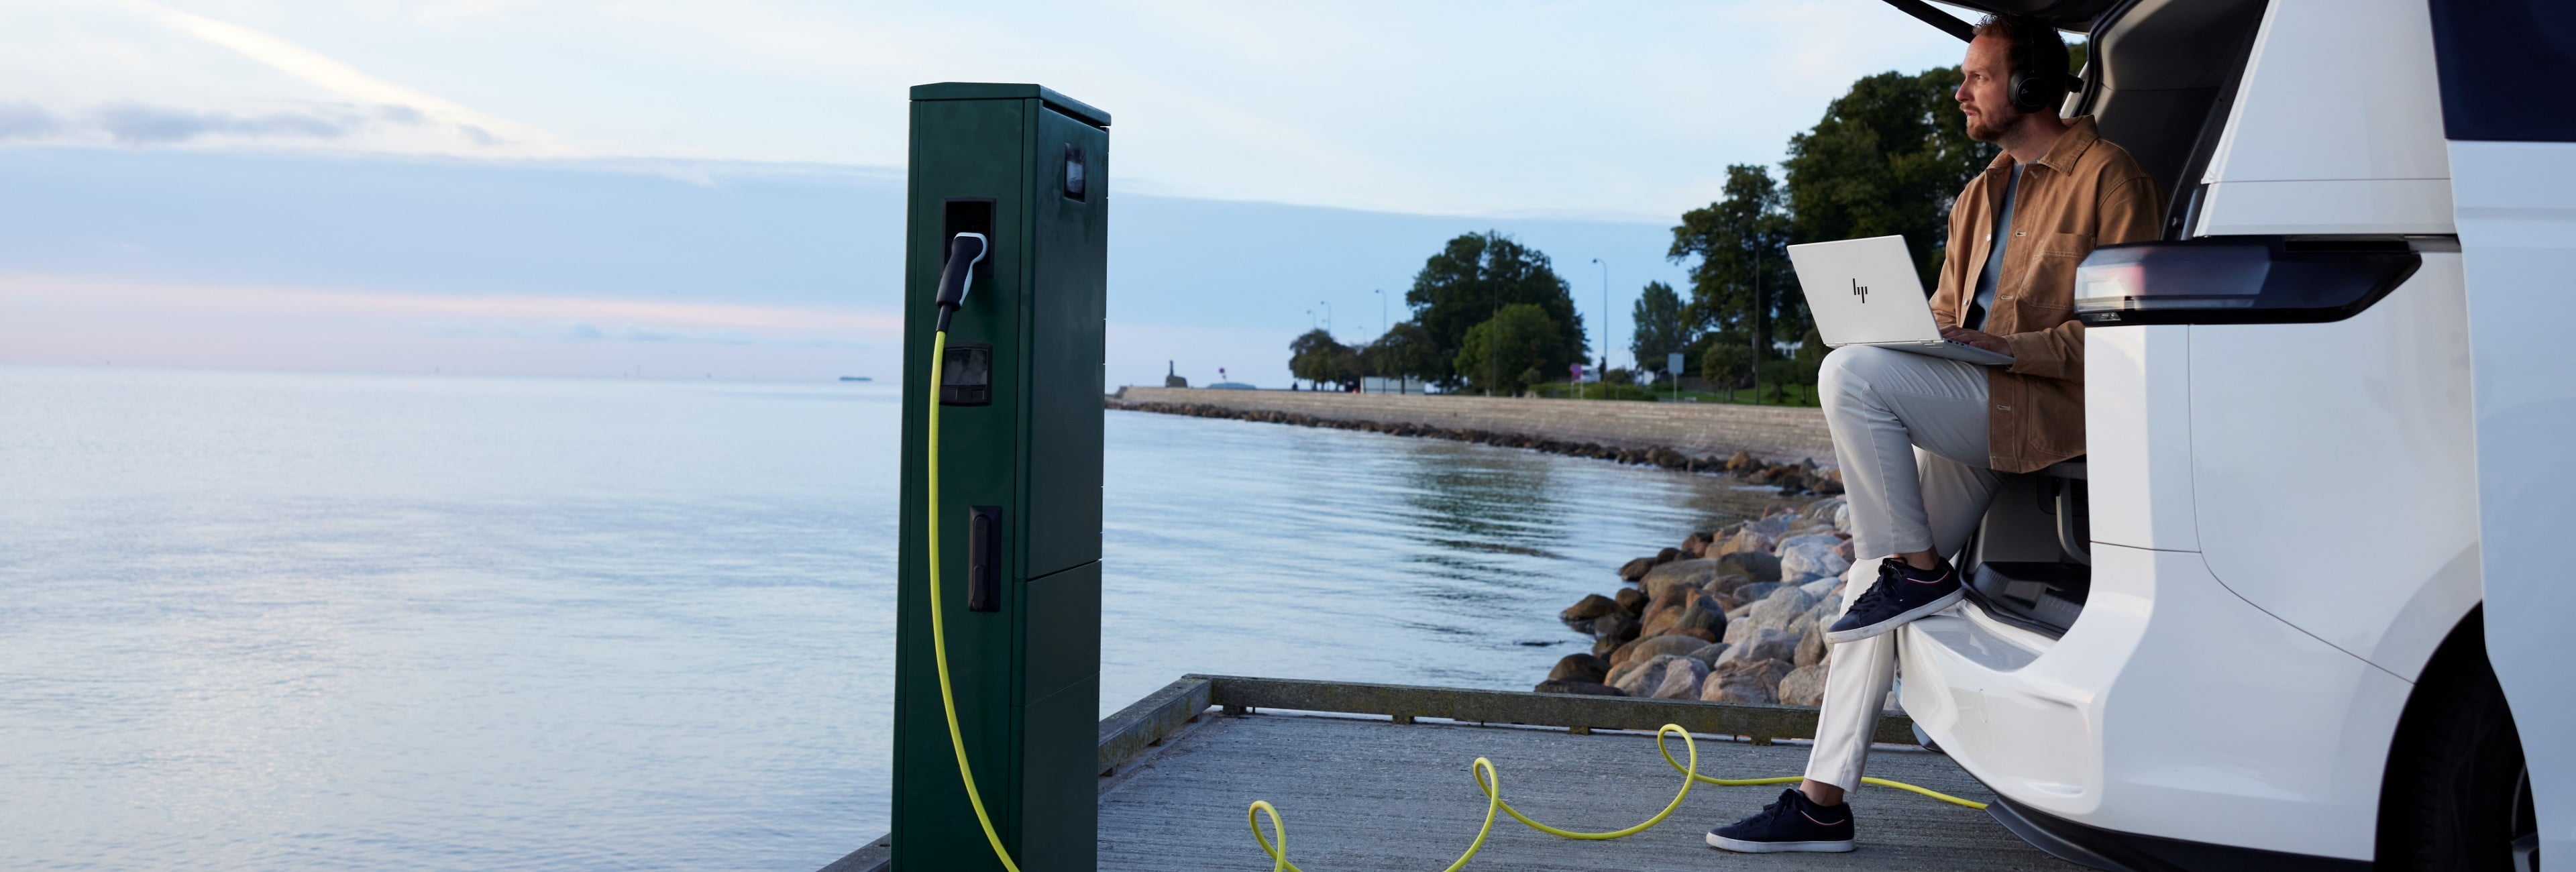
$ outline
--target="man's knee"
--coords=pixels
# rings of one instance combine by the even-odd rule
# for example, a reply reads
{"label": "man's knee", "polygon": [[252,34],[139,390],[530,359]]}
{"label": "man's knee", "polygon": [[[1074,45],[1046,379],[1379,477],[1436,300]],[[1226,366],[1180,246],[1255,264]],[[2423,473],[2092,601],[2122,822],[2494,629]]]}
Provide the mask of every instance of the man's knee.
{"label": "man's knee", "polygon": [[1886,364],[1885,356],[1906,353],[1876,346],[1852,345],[1834,349],[1826,355],[1820,363],[1818,385],[1820,399],[1829,407],[1844,398],[1855,397],[1866,388],[1870,374]]}

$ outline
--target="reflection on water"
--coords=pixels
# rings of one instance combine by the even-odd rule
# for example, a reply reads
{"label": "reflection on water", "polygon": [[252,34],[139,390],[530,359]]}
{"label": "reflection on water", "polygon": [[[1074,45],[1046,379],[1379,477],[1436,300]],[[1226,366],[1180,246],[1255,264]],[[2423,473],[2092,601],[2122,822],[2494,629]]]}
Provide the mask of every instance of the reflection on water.
{"label": "reflection on water", "polygon": [[[814,868],[885,830],[897,406],[892,386],[384,377],[0,367],[0,868],[775,869]],[[1580,642],[1551,616],[1582,593],[1611,589],[1610,567],[1766,501],[1712,479],[1483,446],[1238,422],[1113,412],[1109,417],[1103,710],[1113,710],[1187,671],[1522,688]]]}
{"label": "reflection on water", "polygon": [[1552,617],[1582,594],[1613,589],[1611,570],[1627,559],[1671,545],[1687,533],[1759,510],[1771,492],[1737,488],[1728,480],[1464,443],[1235,421],[1113,411],[1109,420],[1103,704],[1112,710],[1187,671],[1525,689],[1582,642]]}

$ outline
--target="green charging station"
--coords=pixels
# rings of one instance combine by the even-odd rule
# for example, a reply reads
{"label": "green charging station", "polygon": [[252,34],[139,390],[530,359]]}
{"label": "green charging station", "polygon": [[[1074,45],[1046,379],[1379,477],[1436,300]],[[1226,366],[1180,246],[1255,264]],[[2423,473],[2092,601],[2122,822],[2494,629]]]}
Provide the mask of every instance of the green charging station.
{"label": "green charging station", "polygon": [[[906,330],[892,810],[893,868],[905,872],[1002,869],[968,801],[951,741],[934,654],[928,560],[940,560],[942,613],[956,722],[995,833],[1023,870],[1094,870],[1096,865],[1098,676],[1099,672],[1108,114],[1031,84],[941,83],[912,88],[905,291]],[[971,265],[971,288],[949,322],[938,398],[930,398],[933,337],[942,314],[934,299],[958,234],[981,234],[985,256]],[[938,457],[939,554],[928,552],[928,461]],[[938,451],[931,451],[928,414],[938,403]]]}

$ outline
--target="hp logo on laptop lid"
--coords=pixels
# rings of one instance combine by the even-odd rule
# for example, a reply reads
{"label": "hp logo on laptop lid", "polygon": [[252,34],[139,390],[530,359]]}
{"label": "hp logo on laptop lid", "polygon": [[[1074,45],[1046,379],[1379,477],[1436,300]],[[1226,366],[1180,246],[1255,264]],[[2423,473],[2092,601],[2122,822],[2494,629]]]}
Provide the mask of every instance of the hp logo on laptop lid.
{"label": "hp logo on laptop lid", "polygon": [[1852,280],[1852,294],[1860,298],[1861,303],[1866,304],[1869,291],[1869,287],[1858,285],[1856,278]]}

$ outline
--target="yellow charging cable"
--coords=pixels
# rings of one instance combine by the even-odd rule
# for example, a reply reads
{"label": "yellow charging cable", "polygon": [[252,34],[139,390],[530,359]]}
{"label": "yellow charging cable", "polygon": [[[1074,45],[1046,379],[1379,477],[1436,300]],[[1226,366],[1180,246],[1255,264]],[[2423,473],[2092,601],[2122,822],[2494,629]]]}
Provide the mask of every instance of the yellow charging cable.
{"label": "yellow charging cable", "polygon": [[944,638],[944,622],[941,604],[939,537],[939,440],[940,399],[946,330],[936,331],[930,366],[926,430],[928,586],[935,659],[945,717],[965,792],[977,819],[996,856],[1009,872],[1020,871],[1003,844],[982,801],[963,741],[952,691]]}
{"label": "yellow charging cable", "polygon": [[[926,434],[926,513],[928,584],[935,661],[946,722],[965,791],[977,819],[997,858],[1009,872],[1020,872],[1001,840],[980,797],[963,741],[953,694],[945,645],[939,558],[939,418],[946,330],[935,332],[930,364]],[[1662,810],[1641,823],[1608,832],[1569,831],[1537,822],[1501,799],[1498,769],[1484,756],[1473,760],[1470,774],[1489,801],[1480,831],[1462,855],[1443,872],[1456,872],[1479,852],[1490,834],[1497,810],[1538,831],[1568,839],[1605,840],[1629,837],[1660,824],[1679,807],[1694,785],[1747,786],[1798,782],[1798,777],[1724,779],[1698,774],[1696,744],[1686,729],[1670,723],[1657,729],[1656,746],[1668,764],[1688,776],[1678,793]],[[1287,859],[1284,824],[1274,806],[1258,799],[1247,810],[1247,822],[1263,851],[1274,860],[1273,872],[1304,872]],[[1904,790],[1978,810],[1987,805],[1905,783],[1865,776],[1862,782]],[[1689,763],[1674,761],[1663,739],[1667,733],[1681,735]],[[1263,833],[1258,820],[1266,814],[1276,839]]]}
{"label": "yellow charging cable", "polygon": [[[1722,786],[1746,786],[1792,783],[1803,780],[1797,776],[1742,779],[1725,779],[1698,774],[1696,742],[1688,731],[1676,724],[1666,724],[1656,730],[1656,747],[1669,765],[1687,776],[1680,790],[1663,809],[1644,821],[1628,827],[1604,832],[1569,831],[1535,821],[1500,798],[1499,773],[1487,757],[1476,758],[1471,765],[1471,776],[1489,801],[1481,830],[1462,855],[1442,872],[1458,872],[1480,851],[1489,836],[1497,810],[1540,832],[1574,840],[1609,840],[1635,835],[1660,824],[1679,807],[1695,784],[1704,783]],[[1287,859],[1284,825],[1276,808],[1265,800],[1255,800],[1247,810],[1247,823],[1264,853],[1274,860],[1273,872],[1305,872]],[[1987,805],[1903,782],[1865,776],[1864,783],[1901,789],[1943,801],[1981,810]],[[1674,761],[1665,742],[1666,734],[1678,734],[1685,743],[1688,762]],[[1265,834],[1259,823],[1262,817],[1268,816],[1272,834]]]}

